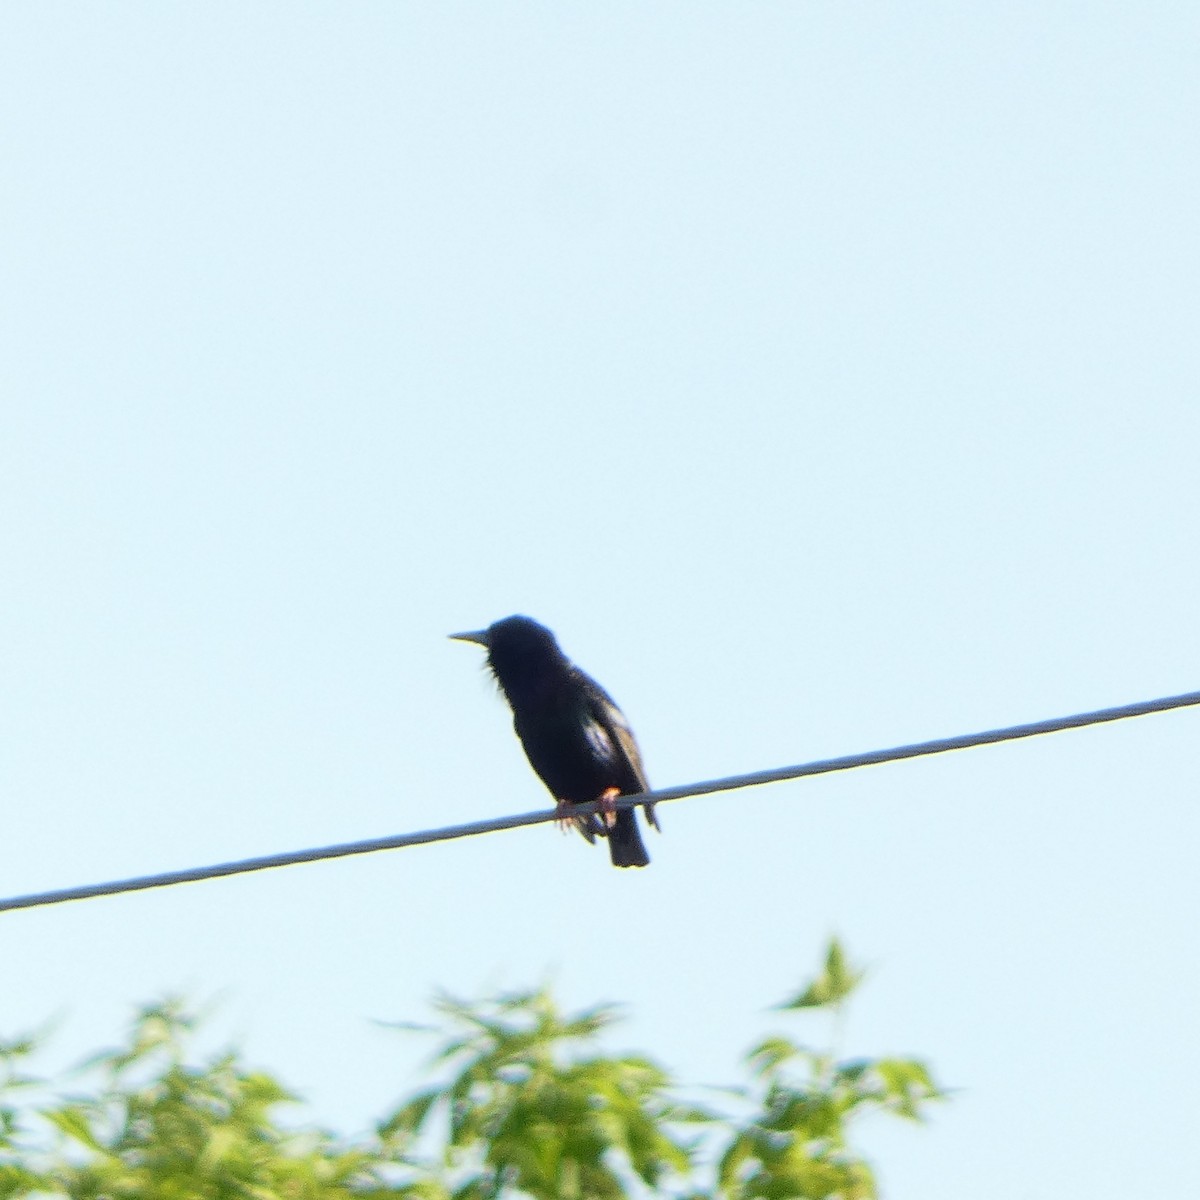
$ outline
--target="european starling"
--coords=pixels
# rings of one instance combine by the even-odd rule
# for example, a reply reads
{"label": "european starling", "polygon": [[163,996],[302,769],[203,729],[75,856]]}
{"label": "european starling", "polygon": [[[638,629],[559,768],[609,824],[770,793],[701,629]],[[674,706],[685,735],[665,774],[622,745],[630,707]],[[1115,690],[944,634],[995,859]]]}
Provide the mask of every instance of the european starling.
{"label": "european starling", "polygon": [[[602,687],[567,659],[550,630],[526,616],[510,616],[481,631],[451,635],[452,639],[477,643],[488,649],[488,664],[513,712],[515,729],[530,763],[557,801],[562,819],[572,821],[590,843],[598,836],[607,837],[614,867],[641,867],[650,863],[633,809],[611,810],[614,797],[649,791],[637,742],[621,711]],[[600,815],[570,816],[570,806],[598,800],[602,806]],[[652,803],[645,806],[647,820],[658,829]]]}

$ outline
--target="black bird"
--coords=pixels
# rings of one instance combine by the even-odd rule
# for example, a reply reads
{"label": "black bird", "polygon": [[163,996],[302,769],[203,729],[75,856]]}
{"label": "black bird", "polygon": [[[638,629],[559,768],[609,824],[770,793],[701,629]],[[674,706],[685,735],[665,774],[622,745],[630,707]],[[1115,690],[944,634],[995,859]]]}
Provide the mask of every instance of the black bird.
{"label": "black bird", "polygon": [[[602,687],[567,659],[550,630],[526,616],[510,616],[481,631],[450,635],[453,639],[481,644],[488,650],[488,665],[513,711],[515,729],[529,761],[556,800],[564,820],[573,821],[590,843],[598,836],[607,836],[614,867],[641,867],[650,863],[633,809],[610,810],[615,796],[642,793],[649,789],[636,740],[620,709]],[[570,817],[570,805],[600,800],[602,820],[593,815]],[[645,806],[648,822],[659,829],[652,803]]]}

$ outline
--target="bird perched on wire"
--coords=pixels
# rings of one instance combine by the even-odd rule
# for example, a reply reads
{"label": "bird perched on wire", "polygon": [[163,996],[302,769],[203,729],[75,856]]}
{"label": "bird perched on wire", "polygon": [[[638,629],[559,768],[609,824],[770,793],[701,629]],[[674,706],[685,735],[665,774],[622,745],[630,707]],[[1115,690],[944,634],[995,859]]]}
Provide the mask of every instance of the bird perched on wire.
{"label": "bird perched on wire", "polygon": [[[480,644],[488,650],[487,664],[513,711],[515,729],[532,767],[558,802],[560,819],[574,823],[590,844],[598,836],[607,837],[613,866],[638,868],[650,863],[633,809],[613,810],[615,797],[649,791],[637,741],[619,708],[602,687],[565,657],[552,631],[530,618],[517,615],[496,622],[484,630],[450,635],[452,639]],[[600,801],[601,814],[571,815],[572,805]],[[659,829],[652,803],[644,806],[648,822]]]}

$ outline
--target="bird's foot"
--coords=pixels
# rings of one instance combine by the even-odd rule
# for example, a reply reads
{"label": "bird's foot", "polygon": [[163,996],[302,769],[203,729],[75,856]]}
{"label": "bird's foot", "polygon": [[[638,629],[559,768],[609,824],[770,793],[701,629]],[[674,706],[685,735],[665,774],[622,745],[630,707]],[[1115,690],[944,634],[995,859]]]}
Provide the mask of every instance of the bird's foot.
{"label": "bird's foot", "polygon": [[574,806],[570,801],[559,799],[556,803],[555,823],[561,832],[565,834],[578,825],[578,819],[573,813]]}
{"label": "bird's foot", "polygon": [[576,828],[589,843],[594,843],[596,837],[607,837],[607,828],[598,821],[595,815],[589,814],[585,816],[579,815],[573,802],[561,799],[556,802],[555,823],[564,834]]}
{"label": "bird's foot", "polygon": [[616,825],[616,810],[614,801],[621,794],[618,788],[610,787],[603,792],[597,801],[599,814],[604,824],[610,829]]}

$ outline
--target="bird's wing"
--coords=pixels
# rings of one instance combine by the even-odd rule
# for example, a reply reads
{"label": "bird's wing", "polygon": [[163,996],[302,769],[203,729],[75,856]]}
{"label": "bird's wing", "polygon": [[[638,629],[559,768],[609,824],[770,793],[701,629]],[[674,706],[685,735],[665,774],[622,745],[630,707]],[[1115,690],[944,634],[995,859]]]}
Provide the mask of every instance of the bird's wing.
{"label": "bird's wing", "polygon": [[[621,789],[623,794],[633,794],[650,790],[639,748],[632,730],[620,709],[608,694],[597,684],[590,680],[592,687],[589,692],[591,714],[607,735],[624,776]],[[644,806],[647,819],[656,829],[660,829],[652,803]]]}

